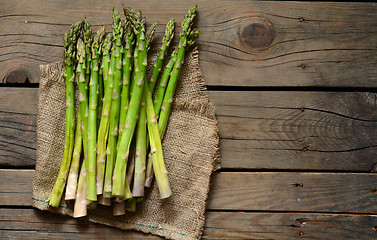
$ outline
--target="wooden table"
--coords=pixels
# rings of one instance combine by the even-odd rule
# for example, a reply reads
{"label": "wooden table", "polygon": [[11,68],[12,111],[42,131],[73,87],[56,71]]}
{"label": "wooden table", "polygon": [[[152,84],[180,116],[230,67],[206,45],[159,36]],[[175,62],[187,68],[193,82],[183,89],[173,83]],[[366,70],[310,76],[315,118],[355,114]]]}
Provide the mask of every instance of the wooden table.
{"label": "wooden table", "polygon": [[[198,28],[200,32],[198,43],[200,54],[200,66],[209,91],[210,100],[215,104],[219,128],[222,168],[213,175],[207,210],[203,239],[290,239],[294,238],[331,239],[377,239],[377,175],[375,171],[377,160],[377,6],[373,3],[246,1],[205,1],[197,1],[199,7]],[[0,4],[0,78],[2,82],[0,90],[0,198],[1,238],[34,239],[160,239],[154,236],[120,230],[35,210],[31,206],[31,183],[35,167],[37,98],[39,74],[38,65],[62,60],[62,37],[72,23],[86,17],[97,28],[101,25],[110,24],[112,7],[121,8],[126,5],[143,11],[149,24],[156,21],[160,24],[157,28],[158,43],[168,19],[176,17],[178,24],[194,1],[134,1],[107,1],[81,0],[77,1],[3,0]]]}

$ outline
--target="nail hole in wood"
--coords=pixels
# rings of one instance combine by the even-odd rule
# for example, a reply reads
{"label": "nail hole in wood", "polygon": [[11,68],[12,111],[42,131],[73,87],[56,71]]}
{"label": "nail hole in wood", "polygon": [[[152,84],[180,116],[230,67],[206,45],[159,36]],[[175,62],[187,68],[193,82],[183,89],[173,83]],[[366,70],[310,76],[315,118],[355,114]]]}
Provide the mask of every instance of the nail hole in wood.
{"label": "nail hole in wood", "polygon": [[300,183],[293,184],[294,187],[299,188],[305,186],[301,183]]}
{"label": "nail hole in wood", "polygon": [[300,151],[303,153],[306,152],[310,150],[310,147],[308,146],[303,147]]}

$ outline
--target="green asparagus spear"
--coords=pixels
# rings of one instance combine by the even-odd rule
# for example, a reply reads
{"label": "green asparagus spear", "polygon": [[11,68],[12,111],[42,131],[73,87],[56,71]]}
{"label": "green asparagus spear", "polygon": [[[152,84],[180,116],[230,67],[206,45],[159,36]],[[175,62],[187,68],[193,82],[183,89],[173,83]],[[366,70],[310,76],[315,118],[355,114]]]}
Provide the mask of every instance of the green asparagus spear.
{"label": "green asparagus spear", "polygon": [[[124,131],[120,140],[119,148],[117,154],[115,167],[113,177],[113,195],[123,197],[125,196],[126,172],[126,167],[129,154],[130,147],[131,141],[133,136],[137,121],[137,116],[139,112],[141,99],[145,80],[146,69],[147,65],[147,48],[146,43],[144,22],[141,15],[140,11],[136,16],[135,22],[135,26],[138,30],[138,49],[138,54],[135,60],[135,77],[136,81],[129,106],[129,108],[125,123],[125,127]],[[128,12],[134,12],[130,9],[125,7],[125,11],[126,17]]]}
{"label": "green asparagus spear", "polygon": [[157,116],[159,116],[164,97],[166,89],[166,87],[170,78],[171,73],[176,61],[177,57],[177,50],[174,50],[174,51],[171,56],[171,58],[164,71],[162,76],[155,96],[154,105],[154,109]]}
{"label": "green asparagus spear", "polygon": [[157,119],[155,114],[153,105],[152,96],[148,88],[145,86],[144,92],[146,100],[147,123],[148,127],[148,133],[150,142],[151,152],[151,158],[153,163],[153,167],[156,178],[157,184],[160,194],[161,199],[167,198],[171,195],[171,191],[169,183],[167,174],[167,170],[165,166],[163,155],[160,136],[157,123]]}
{"label": "green asparagus spear", "polygon": [[88,194],[87,198],[92,201],[97,201],[96,182],[96,158],[97,130],[97,113],[98,91],[99,62],[100,52],[100,45],[103,40],[105,31],[104,33],[105,28],[103,27],[98,30],[93,42],[91,50],[92,53],[90,78],[89,89],[90,89],[89,96],[89,109],[87,137],[88,143],[88,149],[86,167],[87,184]]}
{"label": "green asparagus spear", "polygon": [[87,90],[89,87],[90,76],[91,70],[90,71],[91,64],[91,53],[92,37],[92,33],[91,24],[87,21],[86,17],[83,22],[83,30],[82,28],[84,42],[85,44],[85,51],[86,55],[85,60],[85,68],[86,70],[85,75],[85,79]]}
{"label": "green asparagus spear", "polygon": [[81,116],[82,115],[78,114],[76,128],[75,138],[75,142],[73,152],[70,169],[68,177],[65,196],[65,200],[72,200],[76,198],[77,183],[78,179],[80,164],[80,160],[82,148],[82,135],[81,120]]}
{"label": "green asparagus spear", "polygon": [[122,77],[122,65],[123,49],[122,44],[123,28],[122,24],[118,10],[114,8],[113,21],[113,32],[115,49],[114,47],[111,55],[115,56],[115,63],[113,85],[112,99],[111,103],[109,132],[107,152],[106,171],[105,175],[104,188],[104,198],[111,198],[112,192],[112,178],[113,172],[114,160],[116,156],[118,133],[120,102],[121,81]]}
{"label": "green asparagus spear", "polygon": [[109,128],[109,114],[111,109],[111,105],[113,85],[114,71],[113,67],[115,62],[115,57],[113,54],[110,58],[110,50],[112,47],[112,35],[109,34],[106,38],[104,42],[103,49],[103,59],[102,57],[103,65],[103,69],[104,91],[105,89],[102,111],[101,119],[100,124],[98,131],[97,148],[98,146],[97,165],[97,173],[96,177],[97,187],[97,193],[98,195],[103,193],[103,179],[105,170],[106,154],[106,145],[108,136]]}
{"label": "green asparagus spear", "polygon": [[171,75],[166,91],[161,109],[158,123],[160,135],[163,136],[167,125],[174,94],[178,81],[181,68],[184,62],[185,52],[189,46],[193,45],[198,36],[199,32],[195,29],[193,30],[191,29],[194,17],[196,16],[196,12],[197,6],[195,5],[191,8],[190,8],[181,26],[182,30],[180,37],[180,42],[178,46],[176,62],[172,71]]}
{"label": "green asparagus spear", "polygon": [[[198,31],[191,29],[194,17],[196,16],[196,12],[197,6],[195,5],[191,8],[190,8],[181,26],[182,30],[180,37],[180,42],[177,50],[172,53],[171,59],[166,68],[161,79],[156,95],[154,105],[154,109],[156,114],[159,118],[158,124],[160,137],[163,138],[165,130],[167,125],[174,94],[177,85],[182,64],[183,64],[186,49],[193,44],[198,36]],[[146,177],[145,186],[150,187],[152,182],[153,174],[152,169],[154,165],[149,153],[146,173]],[[166,89],[166,85],[169,80],[167,88]]]}
{"label": "green asparagus spear", "polygon": [[[103,45],[104,41],[103,40],[100,44],[99,53],[99,64],[100,62],[98,81],[98,95],[97,114],[97,135],[98,133],[98,126],[99,128],[101,118],[103,101],[104,94],[103,75],[102,63]],[[105,34],[104,32],[104,36],[105,38]]]}
{"label": "green asparagus spear", "polygon": [[132,195],[135,196],[144,196],[144,185],[145,179],[146,159],[147,149],[147,145],[146,114],[145,103],[142,99],[140,110],[139,119],[137,126],[136,133],[136,140],[135,163],[135,168]]}
{"label": "green asparagus spear", "polygon": [[[136,146],[135,169],[135,174],[133,184],[133,193],[132,191],[133,196],[144,196],[144,189],[145,175],[146,163],[147,147],[149,144],[149,139],[147,138],[146,123],[145,95],[143,93],[141,104],[138,122],[138,126],[136,130]],[[156,26],[154,23],[149,30],[147,36],[147,48],[149,49],[152,41],[153,41]],[[157,64],[157,66],[162,64],[165,53],[160,51],[160,55],[157,60],[162,62]],[[169,28],[174,27],[174,21],[172,26],[171,22]],[[161,67],[157,67],[157,71],[158,73]],[[148,83],[147,86],[149,92],[150,86]],[[172,31],[169,31],[170,36]],[[154,84],[153,82],[149,84]],[[162,51],[166,51],[166,49]]]}
{"label": "green asparagus spear", "polygon": [[[81,116],[82,124],[82,131],[84,150],[84,158],[87,157],[88,149],[88,116],[89,112],[88,107],[88,95],[86,87],[85,78],[85,55],[86,57],[85,49],[85,45],[83,41],[79,38],[77,45],[77,58],[78,62],[76,71],[78,76],[79,101],[79,107]],[[91,182],[92,180],[88,171],[86,168],[87,174],[86,172],[87,178],[87,194],[86,198],[91,201],[96,201],[96,195],[94,196]],[[88,162],[87,165],[88,167]]]}
{"label": "green asparagus spear", "polygon": [[153,93],[154,88],[161,70],[165,56],[166,56],[167,50],[169,46],[174,35],[174,24],[175,20],[174,18],[170,19],[170,20],[166,26],[166,29],[165,34],[162,41],[162,45],[157,56],[157,59],[154,66],[152,73],[152,75],[149,81],[149,90]]}
{"label": "green asparagus spear", "polygon": [[[125,51],[123,57],[123,74],[121,100],[120,114],[119,121],[119,134],[118,139],[121,139],[125,126],[125,122],[128,110],[129,103],[130,81],[132,69],[132,56],[134,49],[134,38],[133,23],[126,19],[125,28],[126,31],[124,36],[125,40]],[[118,143],[119,145],[119,140]]]}
{"label": "green asparagus spear", "polygon": [[65,142],[63,159],[62,161],[60,170],[56,181],[48,199],[46,202],[50,205],[54,207],[58,207],[63,193],[70,166],[71,159],[74,142],[75,115],[74,102],[74,80],[75,76],[74,72],[75,60],[76,48],[76,44],[82,25],[81,21],[71,26],[69,34],[66,33],[64,37],[64,52],[66,68],[65,76],[66,82],[66,109],[65,132]]}
{"label": "green asparagus spear", "polygon": [[[177,56],[177,50],[174,50],[169,61],[169,62],[165,68],[160,80],[160,82],[155,96],[154,105],[154,110],[157,117],[158,118],[159,116],[163,100],[165,93],[166,87],[170,77],[171,71],[174,67]],[[145,187],[150,187],[152,183],[153,177],[153,166],[152,161],[150,157],[152,155],[148,154],[148,158],[146,171],[145,182]],[[163,136],[161,132],[160,133],[161,138],[163,138]]]}

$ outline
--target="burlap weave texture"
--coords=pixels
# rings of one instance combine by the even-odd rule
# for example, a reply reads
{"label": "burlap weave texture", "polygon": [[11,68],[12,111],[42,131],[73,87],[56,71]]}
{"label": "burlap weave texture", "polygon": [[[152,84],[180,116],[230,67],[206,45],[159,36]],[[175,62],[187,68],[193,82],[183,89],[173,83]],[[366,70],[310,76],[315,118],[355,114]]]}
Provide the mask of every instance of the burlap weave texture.
{"label": "burlap weave texture", "polygon": [[[136,213],[127,212],[124,216],[114,217],[109,207],[99,206],[96,210],[88,211],[88,217],[90,221],[124,229],[133,229],[155,234],[171,239],[200,239],[205,218],[205,208],[209,187],[210,178],[217,155],[217,148],[218,142],[216,121],[213,106],[209,103],[207,94],[198,64],[198,53],[196,48],[188,54],[182,71],[165,137],[163,141],[163,147],[165,160],[172,191],[172,197],[160,201],[156,184],[147,192],[143,202],[139,207]],[[72,215],[72,204],[62,201],[60,208],[52,208],[45,202],[51,191],[59,170],[63,154],[64,144],[65,106],[65,93],[64,64],[60,62],[41,66],[41,75],[38,102],[37,162],[33,185],[33,206],[42,210],[46,210],[62,214]],[[154,54],[150,61],[151,63],[156,58]]]}

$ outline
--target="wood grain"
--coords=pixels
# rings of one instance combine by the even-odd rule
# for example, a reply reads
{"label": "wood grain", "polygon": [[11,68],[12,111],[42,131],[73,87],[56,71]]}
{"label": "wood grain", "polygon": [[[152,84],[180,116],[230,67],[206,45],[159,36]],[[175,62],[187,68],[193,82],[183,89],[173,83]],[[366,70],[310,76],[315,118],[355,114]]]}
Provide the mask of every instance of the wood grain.
{"label": "wood grain", "polygon": [[[294,211],[317,212],[360,213],[377,213],[377,208],[376,204],[377,198],[377,174],[373,173],[368,174],[364,173],[313,173],[291,172],[265,172],[261,173],[245,172],[222,172],[214,174],[211,183],[211,188],[207,205],[207,209],[220,211],[229,210],[256,211],[260,210],[267,211]],[[7,206],[30,206],[32,199],[31,193],[32,185],[32,179],[34,170],[0,170],[0,182],[9,183],[0,185],[0,205]]]}
{"label": "wood grain", "polygon": [[[245,0],[237,1],[204,0],[199,2],[199,12],[197,26],[201,33],[198,42],[200,53],[200,65],[207,85],[240,86],[323,86],[346,87],[376,87],[377,68],[375,67],[377,47],[376,35],[377,7],[372,3],[359,3],[329,2],[320,4],[312,2],[249,1]],[[39,82],[39,70],[38,65],[62,60],[62,37],[72,23],[85,17],[93,24],[95,29],[104,24],[110,27],[112,7],[122,8],[125,3],[120,1],[108,1],[80,0],[71,5],[63,1],[13,1],[8,0],[0,2],[0,63],[0,79],[4,82]],[[169,0],[156,2],[150,0],[142,1],[130,0],[126,5],[143,10],[149,24],[155,21],[160,23],[157,30],[157,42],[161,41],[164,25],[172,17],[176,18],[179,25],[188,8],[197,1],[178,1]]]}
{"label": "wood grain", "polygon": [[[376,94],[367,92],[271,92],[267,91],[253,92],[209,91],[210,101],[215,104],[217,119],[219,123],[220,151],[223,169],[294,169],[356,171],[371,172],[377,162],[377,125]],[[0,143],[2,147],[0,151],[0,166],[22,166],[33,167],[35,163],[36,133],[36,98],[38,89],[8,88],[0,88],[0,100],[5,103],[0,106]]]}
{"label": "wood grain", "polygon": [[1,88],[0,91],[0,157],[0,166],[34,166],[36,157],[36,131],[37,109],[37,104],[36,102],[38,89]]}
{"label": "wood grain", "polygon": [[[310,239],[373,239],[376,235],[377,216],[373,215],[347,215],[325,214],[269,213],[222,212],[206,212],[206,222],[204,228],[203,239],[290,239],[302,237]],[[1,236],[7,239],[11,238],[24,239],[38,239],[42,238],[57,239],[97,239],[108,239],[111,235],[111,239],[163,239],[156,236],[141,233],[133,231],[123,231],[97,224],[89,223],[83,219],[76,220],[71,218],[37,210],[29,209],[6,209],[0,209],[0,222]]]}

